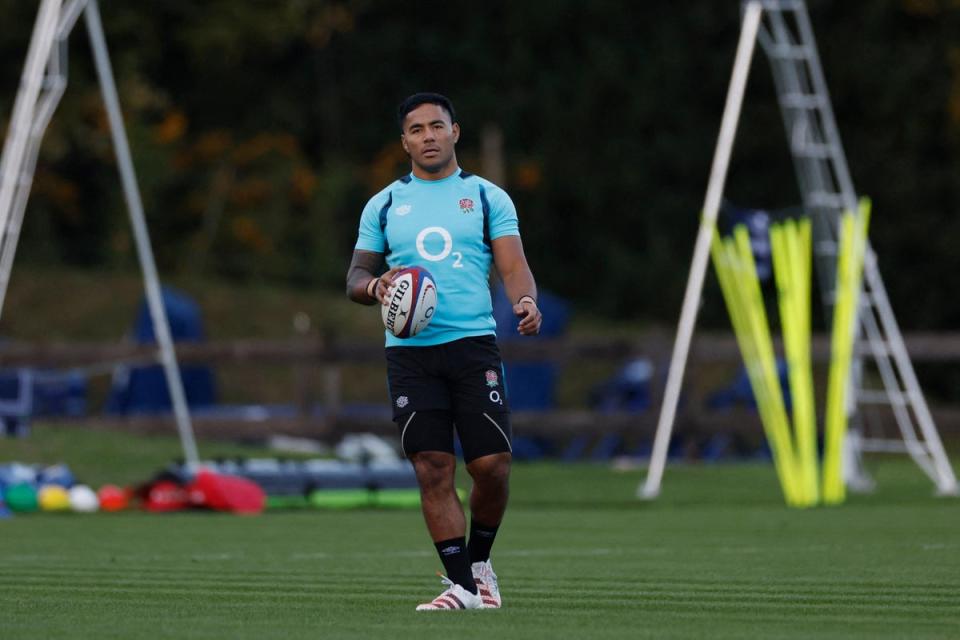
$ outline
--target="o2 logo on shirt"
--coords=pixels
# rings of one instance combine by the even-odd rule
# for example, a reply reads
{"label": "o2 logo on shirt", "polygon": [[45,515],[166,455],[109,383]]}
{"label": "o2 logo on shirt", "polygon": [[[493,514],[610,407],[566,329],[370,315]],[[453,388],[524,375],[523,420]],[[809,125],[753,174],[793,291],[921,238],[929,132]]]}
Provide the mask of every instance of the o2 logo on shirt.
{"label": "o2 logo on shirt", "polygon": [[[452,254],[455,259],[453,265],[454,268],[463,268],[462,262],[463,254],[458,251],[452,251],[453,247],[453,240],[449,231],[443,227],[438,226],[426,227],[417,235],[416,242],[417,250],[421,257],[432,262],[440,262]],[[439,235],[443,243],[442,249],[437,253],[432,253],[426,249],[426,240],[434,235]]]}

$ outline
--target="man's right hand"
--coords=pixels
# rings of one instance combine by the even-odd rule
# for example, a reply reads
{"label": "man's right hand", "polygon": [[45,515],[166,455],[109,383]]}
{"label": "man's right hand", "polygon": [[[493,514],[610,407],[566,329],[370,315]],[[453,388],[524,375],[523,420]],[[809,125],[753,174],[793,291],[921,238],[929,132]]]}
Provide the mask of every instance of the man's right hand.
{"label": "man's right hand", "polygon": [[379,277],[374,290],[374,297],[384,305],[388,305],[388,296],[395,286],[394,279],[397,273],[405,268],[404,266],[395,266],[387,271]]}

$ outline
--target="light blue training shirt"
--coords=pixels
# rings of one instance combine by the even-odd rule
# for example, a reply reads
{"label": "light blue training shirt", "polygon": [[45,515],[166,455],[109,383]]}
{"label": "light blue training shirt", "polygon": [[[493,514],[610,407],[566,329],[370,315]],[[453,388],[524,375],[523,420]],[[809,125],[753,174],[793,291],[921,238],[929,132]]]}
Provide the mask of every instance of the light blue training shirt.
{"label": "light blue training shirt", "polygon": [[363,210],[355,249],[383,253],[389,266],[421,266],[432,274],[436,282],[438,294],[437,310],[429,325],[415,337],[400,339],[386,331],[386,346],[431,346],[467,337],[496,334],[488,279],[492,260],[491,241],[504,236],[520,234],[515,206],[504,190],[487,180],[458,169],[454,174],[437,181],[422,180],[410,174],[399,179],[371,198]]}

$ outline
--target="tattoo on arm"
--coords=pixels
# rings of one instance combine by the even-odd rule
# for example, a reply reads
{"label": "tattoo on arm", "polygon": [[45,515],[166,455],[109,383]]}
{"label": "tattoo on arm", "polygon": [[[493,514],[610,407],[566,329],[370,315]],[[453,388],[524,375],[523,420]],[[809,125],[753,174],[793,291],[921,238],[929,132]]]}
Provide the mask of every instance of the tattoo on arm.
{"label": "tattoo on arm", "polygon": [[347,273],[346,284],[347,295],[352,301],[366,305],[372,305],[377,301],[367,295],[367,286],[372,278],[381,271],[384,265],[384,254],[375,252],[355,250]]}

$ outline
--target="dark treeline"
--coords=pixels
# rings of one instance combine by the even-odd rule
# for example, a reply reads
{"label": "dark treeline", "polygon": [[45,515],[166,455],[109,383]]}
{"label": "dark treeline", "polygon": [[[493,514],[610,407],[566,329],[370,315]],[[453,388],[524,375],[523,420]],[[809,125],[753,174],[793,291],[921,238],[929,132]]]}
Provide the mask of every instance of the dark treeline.
{"label": "dark treeline", "polygon": [[[664,323],[676,322],[738,34],[739,3],[702,0],[679,3],[534,0],[525,2],[443,3],[192,0],[104,0],[101,6],[157,254],[164,273],[191,273],[340,288],[355,236],[359,211],[369,196],[407,169],[393,114],[397,101],[417,90],[439,90],[453,97],[463,129],[461,165],[480,174],[489,167],[482,150],[484,140],[502,132],[503,181],[518,205],[529,257],[542,284],[595,312]],[[952,280],[960,270],[960,217],[960,5],[946,0],[811,1],[812,18],[855,184],[875,201],[872,236],[894,304],[907,328],[954,328],[960,324],[960,300]],[[127,268],[135,259],[82,21],[71,38],[70,87],[46,137],[18,257],[24,263]],[[728,199],[742,206],[778,208],[796,205],[799,199],[767,63],[758,49],[730,175]],[[0,0],[0,126],[6,129],[35,14],[35,2]],[[707,305],[708,321],[723,314],[715,284]]]}

